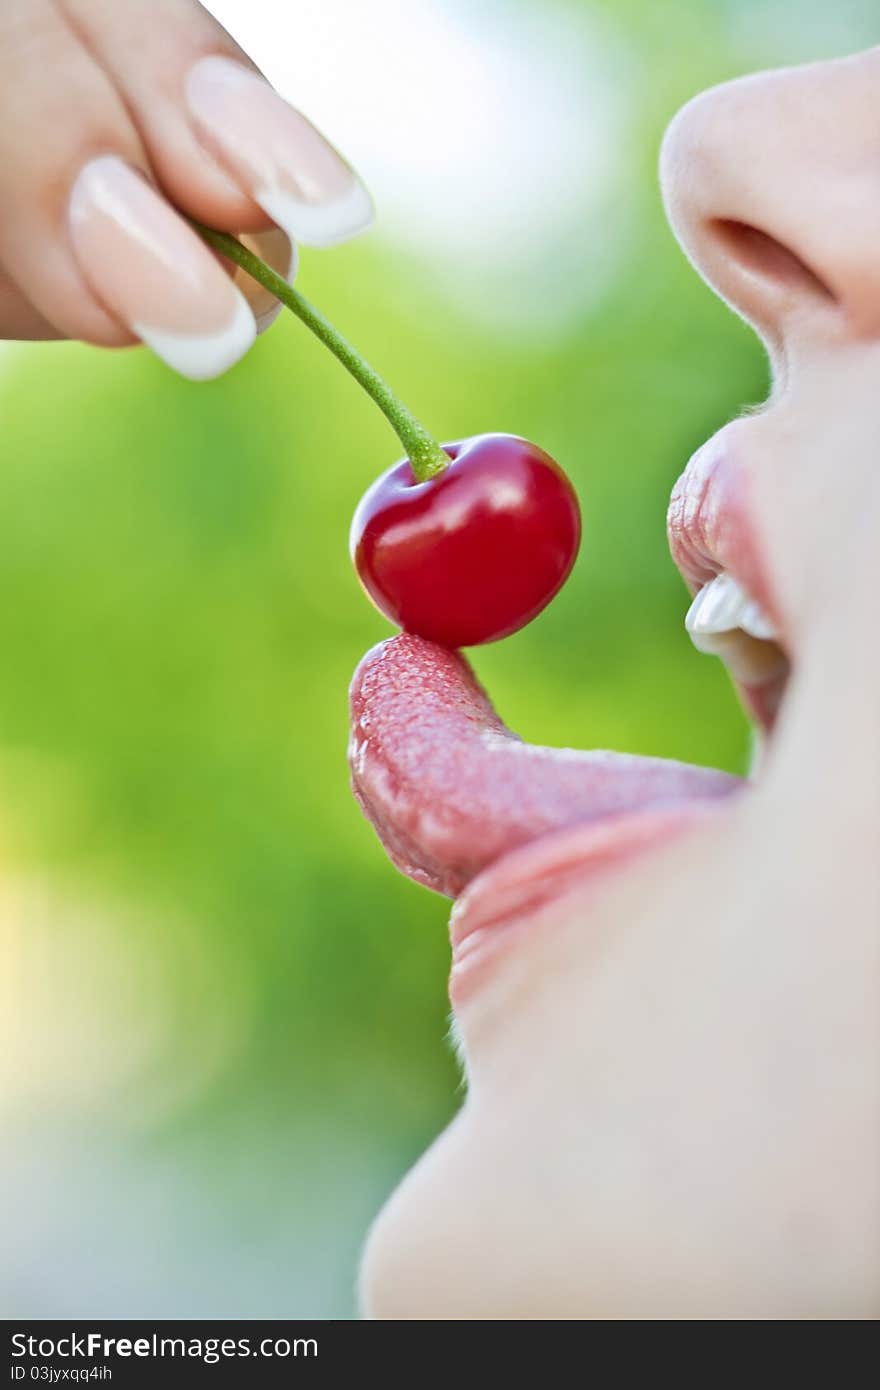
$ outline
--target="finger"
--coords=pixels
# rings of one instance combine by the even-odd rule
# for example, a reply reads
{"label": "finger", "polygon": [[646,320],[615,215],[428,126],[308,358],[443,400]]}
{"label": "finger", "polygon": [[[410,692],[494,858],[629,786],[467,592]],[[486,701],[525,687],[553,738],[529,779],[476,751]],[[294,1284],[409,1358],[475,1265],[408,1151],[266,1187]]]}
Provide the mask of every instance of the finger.
{"label": "finger", "polygon": [[136,335],[174,369],[193,380],[203,380],[220,374],[246,353],[257,335],[254,317],[243,296],[193,231],[132,166],[113,154],[92,159],[77,177],[70,199],[70,225],[72,245],[96,292],[128,322]]}
{"label": "finger", "polygon": [[372,202],[363,184],[345,160],[303,115],[283,101],[226,33],[194,0],[67,0],[59,1],[113,79],[135,120],[159,181],[176,205],[204,221],[230,230],[259,228],[268,217],[294,240],[328,246],[361,232],[372,220]]}
{"label": "finger", "polygon": [[[244,234],[245,243],[283,277],[293,282],[297,265],[296,246],[286,234],[273,227],[268,215],[229,175],[203,145],[182,102],[181,76],[203,53],[221,51],[246,65],[249,61],[221,26],[199,5],[187,0],[152,0],[146,6],[130,0],[122,7],[117,0],[59,0],[63,11],[96,60],[108,74],[137,124],[156,179],[173,203],[206,224]],[[279,301],[238,267],[222,263],[254,313],[258,334],[264,331],[281,311]]]}
{"label": "finger", "polygon": [[0,269],[0,339],[25,341],[48,340],[62,336],[56,328],[40,315],[4,272]]}
{"label": "finger", "polygon": [[227,33],[198,4],[173,0],[124,0],[55,0],[64,15],[117,90],[139,132],[157,181],[172,202],[208,225],[234,231],[265,229],[270,219],[201,143],[184,107],[182,91],[183,73],[206,52],[223,52],[241,62],[249,61]]}
{"label": "finger", "polygon": [[246,351],[255,334],[254,319],[239,291],[196,235],[147,182],[148,158],[118,93],[48,0],[7,0],[0,12],[0,88],[17,121],[0,124],[0,173],[5,215],[0,220],[0,259],[21,295],[63,335],[114,346],[141,339],[176,370],[199,379],[221,372]]}
{"label": "finger", "polygon": [[[131,341],[131,334],[96,299],[70,252],[65,228],[70,171],[85,163],[91,152],[90,140],[105,146],[114,137],[135,160],[144,158],[138,140],[108,83],[102,91],[90,60],[80,49],[48,0],[8,0],[0,9],[0,85],[7,110],[15,113],[15,119],[0,122],[0,186],[3,215],[0,219],[0,260],[23,298],[64,336],[79,336],[108,346]],[[80,119],[81,111],[89,113],[88,125]]]}

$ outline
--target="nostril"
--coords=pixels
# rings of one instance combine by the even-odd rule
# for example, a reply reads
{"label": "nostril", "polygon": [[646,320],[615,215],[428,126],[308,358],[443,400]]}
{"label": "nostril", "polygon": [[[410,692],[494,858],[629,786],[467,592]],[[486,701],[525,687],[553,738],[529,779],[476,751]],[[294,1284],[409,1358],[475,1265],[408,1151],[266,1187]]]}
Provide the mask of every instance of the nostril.
{"label": "nostril", "polygon": [[826,282],[795,253],[772,236],[756,227],[738,220],[717,218],[711,220],[710,227],[728,255],[750,274],[796,292],[809,293],[827,302],[836,303],[837,298]]}

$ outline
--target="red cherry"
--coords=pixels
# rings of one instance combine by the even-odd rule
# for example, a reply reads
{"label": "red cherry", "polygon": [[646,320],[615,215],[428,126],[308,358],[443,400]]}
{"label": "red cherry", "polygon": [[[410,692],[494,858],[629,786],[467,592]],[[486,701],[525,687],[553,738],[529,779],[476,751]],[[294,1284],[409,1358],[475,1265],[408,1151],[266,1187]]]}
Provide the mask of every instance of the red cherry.
{"label": "red cherry", "polygon": [[525,439],[505,434],[488,434],[442,446],[452,461],[442,473],[418,483],[407,458],[397,463],[378,478],[362,499],[353,518],[350,546],[356,569],[367,594],[386,617],[407,631],[451,648],[490,642],[509,635],[534,619],[558,592],[570,572],[578,550],[581,528],[578,501],[567,476],[551,457]]}

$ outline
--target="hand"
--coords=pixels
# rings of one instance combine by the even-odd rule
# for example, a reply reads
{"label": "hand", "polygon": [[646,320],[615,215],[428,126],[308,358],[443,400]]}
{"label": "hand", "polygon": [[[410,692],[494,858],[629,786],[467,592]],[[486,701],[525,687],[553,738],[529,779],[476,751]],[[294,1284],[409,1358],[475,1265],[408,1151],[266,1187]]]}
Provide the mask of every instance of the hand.
{"label": "hand", "polygon": [[21,339],[76,338],[113,348],[142,341],[180,373],[196,380],[216,376],[240,358],[277,311],[277,303],[244,276],[232,277],[187,223],[187,215],[220,229],[255,234],[259,254],[288,278],[295,270],[295,241],[324,246],[354,236],[373,220],[369,194],[345,161],[310,123],[276,94],[233,40],[195,0],[4,0],[0,10],[0,87],[5,105],[0,134],[0,336]]}

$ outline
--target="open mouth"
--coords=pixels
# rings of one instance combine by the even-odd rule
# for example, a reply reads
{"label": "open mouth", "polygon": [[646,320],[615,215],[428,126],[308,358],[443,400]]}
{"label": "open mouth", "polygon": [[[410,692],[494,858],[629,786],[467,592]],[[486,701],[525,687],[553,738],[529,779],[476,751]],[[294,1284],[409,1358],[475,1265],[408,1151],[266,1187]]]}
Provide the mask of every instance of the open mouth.
{"label": "open mouth", "polygon": [[[405,633],[374,648],[359,665],[352,684],[350,758],[354,793],[396,867],[416,881],[458,900],[452,921],[454,970],[495,927],[523,915],[524,908],[578,880],[619,867],[650,847],[712,815],[744,782],[714,769],[614,752],[542,748],[525,744],[504,726],[462,655]],[[777,618],[746,517],[741,481],[723,432],[695,456],[673,493],[668,522],[672,552],[694,596],[685,624],[696,646],[724,659],[752,716],[768,732],[776,719],[790,671]]]}

